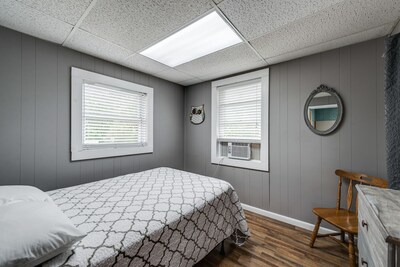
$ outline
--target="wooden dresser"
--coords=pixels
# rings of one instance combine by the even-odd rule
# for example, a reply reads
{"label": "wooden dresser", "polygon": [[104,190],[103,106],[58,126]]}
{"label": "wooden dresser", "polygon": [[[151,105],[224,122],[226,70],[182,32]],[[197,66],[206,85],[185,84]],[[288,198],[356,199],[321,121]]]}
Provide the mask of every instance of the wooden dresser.
{"label": "wooden dresser", "polygon": [[364,267],[370,267],[374,266],[378,267],[393,266],[400,267],[400,191],[388,189],[383,189],[369,186],[357,185],[358,195],[358,239],[359,261],[359,266]]}

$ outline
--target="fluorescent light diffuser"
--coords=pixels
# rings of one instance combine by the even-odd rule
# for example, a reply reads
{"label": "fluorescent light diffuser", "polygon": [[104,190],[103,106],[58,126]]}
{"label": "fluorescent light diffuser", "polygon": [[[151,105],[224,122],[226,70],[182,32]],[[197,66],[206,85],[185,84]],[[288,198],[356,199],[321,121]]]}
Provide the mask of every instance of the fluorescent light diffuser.
{"label": "fluorescent light diffuser", "polygon": [[162,63],[171,67],[173,67],[225,48],[236,44],[243,41],[230,26],[229,26],[215,11],[209,14],[163,40],[141,52],[140,54]]}

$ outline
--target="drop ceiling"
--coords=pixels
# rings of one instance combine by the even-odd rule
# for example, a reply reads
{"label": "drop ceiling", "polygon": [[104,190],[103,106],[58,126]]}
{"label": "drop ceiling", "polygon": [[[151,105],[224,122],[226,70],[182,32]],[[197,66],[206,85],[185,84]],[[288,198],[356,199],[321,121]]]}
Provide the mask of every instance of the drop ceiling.
{"label": "drop ceiling", "polygon": [[[269,65],[371,39],[380,37],[399,30],[400,8],[400,0],[176,0],[143,0],[139,1],[123,0],[0,0],[0,25],[85,53],[141,71],[185,86]],[[216,11],[227,19],[243,38],[244,42],[213,53],[172,68],[138,54],[143,50],[181,29],[211,11]]]}

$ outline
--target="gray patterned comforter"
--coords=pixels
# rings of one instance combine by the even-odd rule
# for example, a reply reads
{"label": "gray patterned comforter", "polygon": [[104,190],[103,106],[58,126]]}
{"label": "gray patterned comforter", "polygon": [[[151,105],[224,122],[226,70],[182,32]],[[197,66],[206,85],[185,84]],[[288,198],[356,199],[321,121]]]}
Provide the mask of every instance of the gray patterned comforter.
{"label": "gray patterned comforter", "polygon": [[250,234],[240,202],[236,193],[230,184],[221,180],[169,168],[157,168],[142,172],[48,192],[55,202],[74,223],[79,229],[88,233],[86,237],[74,245],[72,249],[48,262],[43,266],[191,266],[200,260],[227,237],[231,237],[237,245],[241,245]]}

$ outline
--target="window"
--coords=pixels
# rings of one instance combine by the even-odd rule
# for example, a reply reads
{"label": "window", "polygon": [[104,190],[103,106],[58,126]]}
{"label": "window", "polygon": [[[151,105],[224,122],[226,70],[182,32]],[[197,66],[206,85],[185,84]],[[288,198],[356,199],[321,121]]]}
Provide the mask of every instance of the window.
{"label": "window", "polygon": [[212,83],[212,138],[211,157],[212,163],[259,170],[268,171],[268,98],[269,70],[267,69],[217,81]]}
{"label": "window", "polygon": [[134,154],[149,153],[153,152],[153,89],[149,87],[144,86],[99,74],[75,68],[71,68],[72,82],[71,121],[71,144],[72,160],[78,160],[118,156]]}

